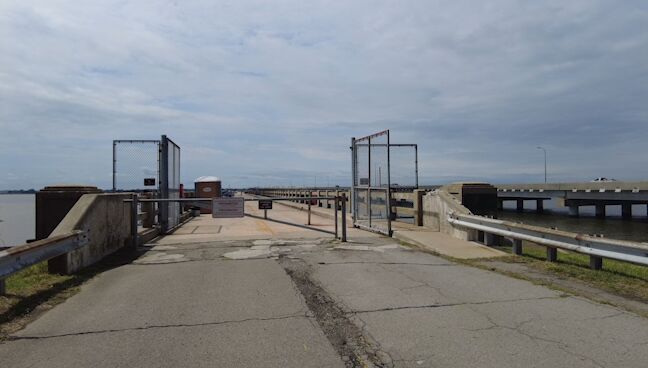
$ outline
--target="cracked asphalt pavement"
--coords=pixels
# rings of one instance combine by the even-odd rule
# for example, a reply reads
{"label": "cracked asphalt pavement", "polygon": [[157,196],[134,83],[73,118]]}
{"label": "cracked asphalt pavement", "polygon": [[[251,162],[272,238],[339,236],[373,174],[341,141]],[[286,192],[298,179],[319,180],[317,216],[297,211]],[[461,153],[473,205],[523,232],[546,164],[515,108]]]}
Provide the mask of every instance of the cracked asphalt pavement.
{"label": "cracked asphalt pavement", "polygon": [[187,237],[175,242],[170,238],[151,248],[134,262],[108,271],[86,283],[78,294],[52,309],[0,346],[0,367],[382,367],[645,367],[648,361],[648,320],[631,313],[485,270],[459,264],[397,244],[394,240],[354,231],[352,241],[344,245],[316,233],[281,240],[280,233],[263,239],[221,240],[201,236],[197,242]]}

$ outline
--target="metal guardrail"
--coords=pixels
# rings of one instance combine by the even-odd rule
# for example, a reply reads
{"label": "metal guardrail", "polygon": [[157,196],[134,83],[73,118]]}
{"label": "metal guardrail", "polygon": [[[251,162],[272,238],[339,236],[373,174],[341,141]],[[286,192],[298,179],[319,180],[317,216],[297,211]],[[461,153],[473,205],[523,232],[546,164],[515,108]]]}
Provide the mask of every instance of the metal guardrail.
{"label": "metal guardrail", "polygon": [[82,231],[75,231],[69,233],[44,239],[30,243],[16,246],[0,251],[0,295],[5,293],[4,279],[8,276],[28,267],[75,250],[87,244],[87,235]]}
{"label": "metal guardrail", "polygon": [[472,215],[451,214],[448,218],[448,222],[454,225],[508,238],[514,239],[514,250],[516,254],[521,254],[521,241],[527,241],[548,247],[548,257],[552,261],[556,260],[556,248],[584,254],[590,256],[590,267],[596,269],[602,269],[602,259],[606,258],[648,266],[648,246],[640,243],[619,240],[609,239],[574,233],[520,224]]}

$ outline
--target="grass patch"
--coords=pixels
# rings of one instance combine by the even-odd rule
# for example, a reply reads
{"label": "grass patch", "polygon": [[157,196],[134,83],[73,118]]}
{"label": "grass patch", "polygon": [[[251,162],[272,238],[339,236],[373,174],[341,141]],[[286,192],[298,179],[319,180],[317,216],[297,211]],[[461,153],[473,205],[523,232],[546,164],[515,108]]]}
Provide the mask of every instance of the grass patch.
{"label": "grass patch", "polygon": [[[592,286],[626,297],[641,301],[648,302],[648,267],[607,259],[603,259],[603,269],[598,271],[589,268],[589,256],[570,252],[558,251],[558,262],[546,262],[546,247],[525,243],[523,249],[523,257],[507,257],[504,261],[518,262],[522,259],[530,266],[538,270],[552,273],[562,277],[568,277],[582,281]],[[497,247],[506,252],[511,253],[510,247]]]}
{"label": "grass patch", "polygon": [[6,279],[7,294],[11,296],[26,296],[34,293],[35,291],[48,288],[55,284],[71,278],[70,276],[51,274],[47,273],[47,262],[42,262],[40,263],[22,270]]}

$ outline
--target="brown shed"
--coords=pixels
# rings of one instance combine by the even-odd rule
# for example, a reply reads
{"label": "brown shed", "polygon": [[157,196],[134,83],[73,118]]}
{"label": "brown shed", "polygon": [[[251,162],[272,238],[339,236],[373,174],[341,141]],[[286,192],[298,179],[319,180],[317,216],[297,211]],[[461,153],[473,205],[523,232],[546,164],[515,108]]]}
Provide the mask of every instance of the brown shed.
{"label": "brown shed", "polygon": [[[203,176],[198,178],[194,181],[195,185],[195,196],[199,198],[212,198],[221,197],[221,181],[218,177],[212,176]],[[211,214],[211,209],[209,208],[201,208],[201,214]]]}

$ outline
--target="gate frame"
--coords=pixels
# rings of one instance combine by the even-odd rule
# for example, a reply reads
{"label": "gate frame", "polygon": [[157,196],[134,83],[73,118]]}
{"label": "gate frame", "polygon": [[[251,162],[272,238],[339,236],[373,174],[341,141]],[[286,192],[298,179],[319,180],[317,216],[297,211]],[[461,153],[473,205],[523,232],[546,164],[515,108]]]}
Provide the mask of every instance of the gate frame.
{"label": "gate frame", "polygon": [[[174,146],[178,148],[178,171],[177,176],[178,180],[178,184],[180,184],[180,170],[181,168],[180,161],[181,147],[165,135],[161,135],[159,155],[160,157],[160,167],[159,176],[160,186],[159,197],[162,199],[170,199],[170,184],[169,186],[170,178],[169,157],[170,143]],[[168,202],[162,202],[159,209],[160,217],[160,230],[162,234],[167,234],[171,228],[173,228],[179,224],[174,224],[170,226],[169,221],[170,203]]]}
{"label": "gate frame", "polygon": [[113,140],[113,154],[112,152],[113,157],[112,184],[112,191],[115,192],[117,191],[116,186],[117,164],[117,159],[116,155],[117,151],[117,144],[124,143],[136,144],[137,143],[142,143],[146,144],[151,143],[157,143],[158,149],[158,168],[157,173],[158,171],[158,176],[157,191],[160,192],[160,164],[161,166],[160,157],[160,149],[161,140]]}
{"label": "gate frame", "polygon": [[[393,233],[391,222],[392,221],[391,200],[392,187],[391,184],[391,161],[390,152],[392,147],[413,147],[415,151],[415,185],[413,189],[418,189],[419,185],[418,170],[418,144],[392,144],[390,140],[390,130],[388,129],[358,139],[351,137],[351,162],[352,180],[350,188],[350,197],[352,209],[352,214],[353,226],[359,228],[383,234],[391,237]],[[371,147],[387,147],[387,187],[376,187],[372,188],[371,181]],[[387,232],[371,226],[371,190],[378,191],[386,191]],[[358,182],[358,172],[357,149],[358,142],[367,141],[367,147],[368,183],[365,187]],[[366,190],[368,204],[367,211],[369,226],[359,224],[357,218],[358,206],[355,195],[357,189]],[[371,144],[371,139],[384,135],[387,137],[387,143],[375,144]]]}
{"label": "gate frame", "polygon": [[[158,199],[169,199],[170,190],[169,185],[170,180],[169,175],[170,171],[169,164],[169,153],[170,143],[178,148],[178,171],[177,175],[178,183],[180,183],[181,155],[181,147],[165,135],[161,135],[161,140],[113,140],[113,176],[112,180],[113,192],[117,191],[116,186],[117,182],[116,178],[117,174],[117,144],[124,143],[128,143],[132,144],[141,143],[147,144],[152,143],[156,143],[158,147],[158,155],[157,159],[158,163],[157,192]],[[161,234],[167,234],[172,227],[169,226],[169,202],[162,201],[158,205],[158,222]]]}

